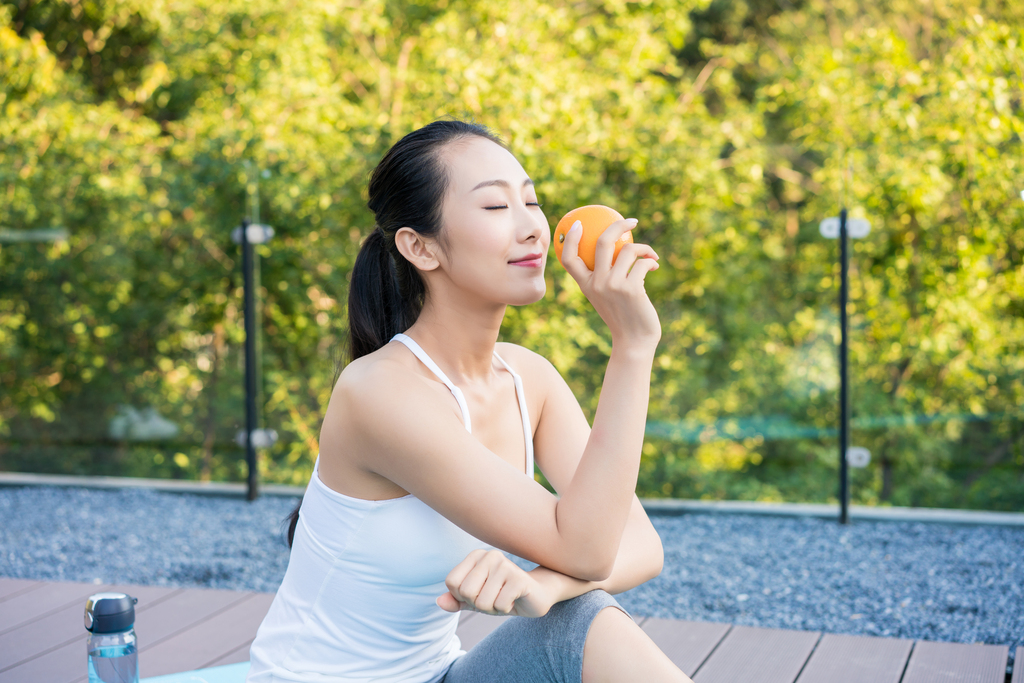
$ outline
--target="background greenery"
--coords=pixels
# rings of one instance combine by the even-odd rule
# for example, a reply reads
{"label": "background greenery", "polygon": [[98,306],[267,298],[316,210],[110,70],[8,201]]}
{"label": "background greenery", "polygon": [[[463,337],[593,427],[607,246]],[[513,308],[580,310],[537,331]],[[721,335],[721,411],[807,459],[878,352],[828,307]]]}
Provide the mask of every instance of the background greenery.
{"label": "background greenery", "polygon": [[[67,241],[0,243],[0,469],[234,480],[244,477],[243,452],[231,441],[243,420],[240,256],[229,235],[252,203],[277,236],[261,248],[263,422],[283,437],[260,457],[264,481],[306,482],[346,325],[347,278],[360,241],[373,225],[365,204],[366,175],[390,144],[413,128],[447,114],[473,118],[499,131],[534,178],[551,221],[579,203],[605,203],[641,220],[637,238],[654,244],[664,258],[648,289],[662,316],[664,335],[656,363],[639,493],[650,496],[825,501],[836,498],[837,244],[819,237],[817,223],[844,203],[873,224],[870,237],[853,242],[851,325],[853,443],[872,449],[871,467],[853,472],[853,499],[864,503],[1024,509],[1024,113],[1024,3],[968,0],[713,0],[581,1],[247,0],[17,0],[0,3],[0,231],[65,227]],[[610,338],[584,298],[551,257],[548,296],[536,306],[509,310],[503,335],[547,355],[566,376],[589,413],[596,405]],[[121,406],[151,407],[181,429],[175,437],[149,443],[111,437],[110,423]]]}

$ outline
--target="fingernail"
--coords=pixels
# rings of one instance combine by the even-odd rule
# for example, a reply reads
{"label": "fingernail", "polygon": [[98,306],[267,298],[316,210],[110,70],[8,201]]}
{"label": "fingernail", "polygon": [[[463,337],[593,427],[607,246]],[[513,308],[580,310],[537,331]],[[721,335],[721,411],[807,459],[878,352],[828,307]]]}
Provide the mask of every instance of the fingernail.
{"label": "fingernail", "polygon": [[577,230],[582,229],[582,225],[581,221],[578,220],[574,222],[569,231],[570,232]]}
{"label": "fingernail", "polygon": [[628,218],[627,221],[628,222],[635,226],[638,222],[638,219],[634,218]]}

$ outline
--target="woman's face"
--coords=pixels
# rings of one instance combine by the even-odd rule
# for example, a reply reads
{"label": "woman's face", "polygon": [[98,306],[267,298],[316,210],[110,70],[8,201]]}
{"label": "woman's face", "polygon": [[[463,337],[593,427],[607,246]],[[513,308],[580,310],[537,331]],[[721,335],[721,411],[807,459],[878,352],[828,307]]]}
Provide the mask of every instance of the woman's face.
{"label": "woman's face", "polygon": [[520,305],[532,303],[543,297],[545,290],[544,270],[550,239],[549,226],[537,198],[532,182],[523,168],[509,151],[487,139],[474,136],[451,144],[441,154],[448,168],[450,184],[443,205],[443,226],[446,249],[437,255],[442,268],[457,287],[497,303]]}

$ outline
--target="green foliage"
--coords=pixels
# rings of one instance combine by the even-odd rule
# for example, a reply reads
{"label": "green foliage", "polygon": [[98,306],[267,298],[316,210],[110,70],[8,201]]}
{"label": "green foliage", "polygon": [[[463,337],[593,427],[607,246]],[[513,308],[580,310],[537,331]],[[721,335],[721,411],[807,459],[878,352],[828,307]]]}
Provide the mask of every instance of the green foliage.
{"label": "green foliage", "polygon": [[[663,259],[647,286],[662,315],[664,334],[653,377],[650,418],[669,431],[651,430],[639,483],[644,496],[824,501],[835,498],[836,344],[836,244],[818,236],[817,223],[844,203],[873,224],[870,237],[854,242],[851,304],[854,440],[875,454],[871,468],[854,472],[854,498],[864,503],[1019,508],[1024,497],[1024,263],[1022,10],[1015,4],[823,2],[682,0],[491,3],[469,0],[272,3],[265,0],[100,3],[12,0],[0,14],[0,230],[66,227],[66,243],[0,243],[0,468],[225,479],[243,476],[242,452],[231,441],[242,420],[240,258],[229,236],[253,200],[276,237],[260,248],[263,420],[283,436],[261,461],[262,477],[301,484],[309,475],[345,332],[347,277],[362,238],[373,226],[363,195],[367,175],[387,147],[406,131],[446,115],[473,117],[500,132],[532,175],[552,222],[575,205],[604,202],[642,220],[636,238],[654,244]],[[588,413],[595,408],[611,339],[577,287],[552,258],[543,302],[508,312],[502,335],[548,356],[569,380]],[[111,439],[109,425],[120,405],[151,406],[181,429],[175,437],[145,445]],[[797,425],[800,438],[774,437],[771,425]],[[905,427],[869,418],[909,418]]]}

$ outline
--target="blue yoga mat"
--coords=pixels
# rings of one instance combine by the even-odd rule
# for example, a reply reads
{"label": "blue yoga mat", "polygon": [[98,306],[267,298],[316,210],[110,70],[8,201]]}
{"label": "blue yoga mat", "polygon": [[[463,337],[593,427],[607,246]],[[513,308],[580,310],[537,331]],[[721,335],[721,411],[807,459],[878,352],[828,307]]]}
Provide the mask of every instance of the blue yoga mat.
{"label": "blue yoga mat", "polygon": [[140,683],[244,683],[247,674],[250,666],[249,662],[239,663],[192,671],[147,678],[140,681]]}

